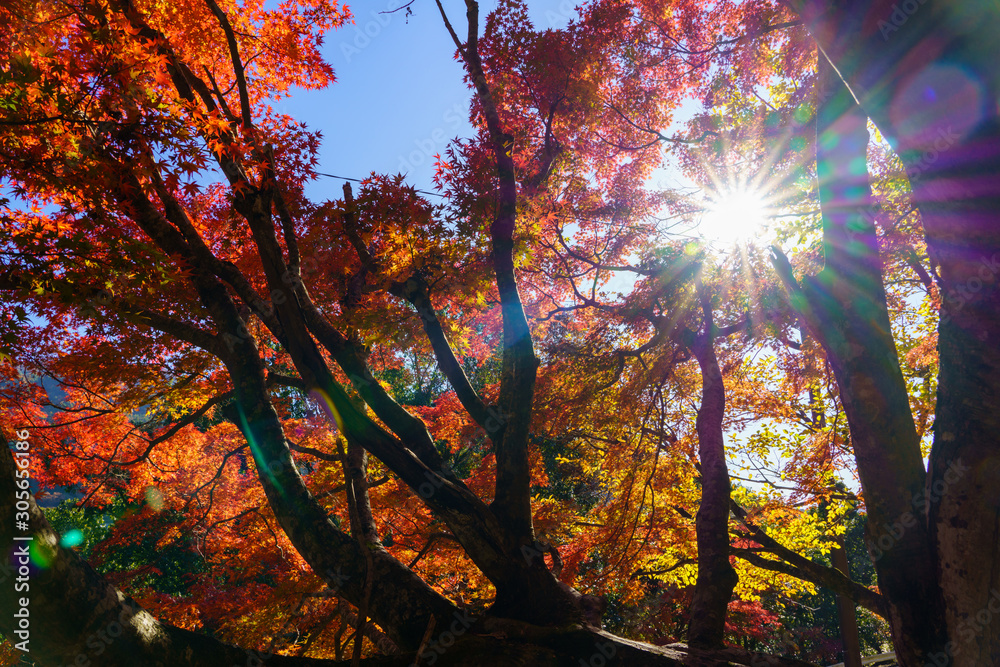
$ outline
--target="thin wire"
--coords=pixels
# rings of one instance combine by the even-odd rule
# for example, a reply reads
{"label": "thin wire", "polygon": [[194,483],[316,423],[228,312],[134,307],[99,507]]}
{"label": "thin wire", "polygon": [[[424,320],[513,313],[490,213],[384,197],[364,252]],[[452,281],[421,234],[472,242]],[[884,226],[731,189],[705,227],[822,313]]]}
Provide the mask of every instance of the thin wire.
{"label": "thin wire", "polygon": [[[588,218],[571,214],[563,214],[557,213],[552,215],[558,218],[567,219],[579,222],[589,222],[603,224],[607,226],[618,226],[620,223],[616,221],[610,221],[594,218]],[[363,179],[339,176],[321,172],[313,172],[318,176],[328,177],[361,183],[365,180]],[[414,192],[438,197],[447,198],[447,195],[416,189],[414,189]],[[676,217],[676,215],[665,218]]]}
{"label": "thin wire", "polygon": [[[317,174],[316,175],[361,183],[365,180],[355,178],[345,177],[319,172],[313,172]],[[447,195],[416,189],[413,192],[445,198],[447,197]]]}

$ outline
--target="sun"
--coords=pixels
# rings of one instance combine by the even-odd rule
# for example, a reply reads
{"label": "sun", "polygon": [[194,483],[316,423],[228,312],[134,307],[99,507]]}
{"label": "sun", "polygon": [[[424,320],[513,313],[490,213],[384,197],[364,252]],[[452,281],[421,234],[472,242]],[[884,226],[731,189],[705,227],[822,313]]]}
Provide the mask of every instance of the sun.
{"label": "sun", "polygon": [[740,187],[735,189],[714,193],[708,200],[696,228],[697,233],[707,241],[720,243],[726,245],[734,245],[745,241],[758,235],[769,218],[769,208],[765,197],[761,192]]}

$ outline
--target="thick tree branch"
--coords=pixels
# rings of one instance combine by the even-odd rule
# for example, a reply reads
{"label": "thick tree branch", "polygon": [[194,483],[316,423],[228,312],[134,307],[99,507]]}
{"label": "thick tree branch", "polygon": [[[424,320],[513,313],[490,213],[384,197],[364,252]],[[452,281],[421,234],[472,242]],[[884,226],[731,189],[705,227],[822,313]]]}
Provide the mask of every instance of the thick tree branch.
{"label": "thick tree branch", "polygon": [[824,587],[834,592],[849,598],[859,605],[882,617],[887,618],[886,601],[881,595],[851,580],[835,568],[819,565],[782,545],[771,537],[761,528],[749,520],[746,511],[733,500],[731,504],[733,512],[747,528],[751,539],[785,562],[780,562],[766,559],[747,549],[733,549],[735,554],[760,567],[783,573]]}
{"label": "thick tree branch", "polygon": [[435,354],[439,367],[451,384],[464,408],[477,424],[481,426],[493,440],[502,435],[503,421],[498,421],[490,409],[472,386],[453,350],[442,327],[436,312],[430,300],[426,282],[420,274],[414,274],[404,283],[397,283],[391,287],[392,293],[406,300],[416,309]]}
{"label": "thick tree branch", "polygon": [[501,436],[494,442],[497,464],[494,510],[520,543],[533,540],[530,498],[530,477],[527,453],[535,383],[538,361],[534,353],[531,335],[518,289],[514,265],[517,200],[517,187],[513,156],[513,137],[505,131],[478,53],[479,7],[475,0],[466,0],[468,35],[464,51],[465,64],[476,90],[486,121],[490,141],[495,159],[499,184],[497,192],[497,212],[490,228],[493,251],[493,263],[501,306],[504,345],[499,400],[499,408],[506,425]]}

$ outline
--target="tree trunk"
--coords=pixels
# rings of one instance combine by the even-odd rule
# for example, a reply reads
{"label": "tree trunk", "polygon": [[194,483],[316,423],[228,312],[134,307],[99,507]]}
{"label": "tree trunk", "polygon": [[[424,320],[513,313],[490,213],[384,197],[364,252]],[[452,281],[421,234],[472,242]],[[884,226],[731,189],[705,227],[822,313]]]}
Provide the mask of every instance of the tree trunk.
{"label": "tree trunk", "polygon": [[691,609],[691,619],[687,636],[690,647],[721,648],[723,644],[726,617],[729,601],[739,579],[730,561],[729,522],[731,485],[728,473],[723,435],[723,420],[725,408],[725,389],[714,347],[713,326],[710,298],[699,283],[704,313],[703,332],[693,346],[693,351],[701,369],[702,379],[702,401],[696,418],[702,485],[701,501],[696,517],[696,535],[698,551],[698,572]]}
{"label": "tree trunk", "polygon": [[[860,642],[855,605],[853,601],[845,595],[837,594],[836,599],[841,640],[843,644],[844,662],[845,667],[862,667]],[[846,551],[840,539],[836,547],[831,550],[831,562],[833,566],[847,577],[850,578],[850,569]]]}
{"label": "tree trunk", "polygon": [[[1000,447],[1000,291],[996,288],[1000,264],[1000,126],[997,115],[1000,14],[988,3],[856,1],[836,4],[812,0],[794,3],[823,50],[865,110],[903,160],[923,222],[932,264],[936,266],[943,300],[939,336],[940,372],[933,447],[926,484],[903,499],[913,507],[918,530],[926,524],[932,560],[930,574],[943,595],[945,632],[935,632],[931,643],[908,632],[896,637],[903,665],[977,665],[995,665],[1000,647],[1000,535],[996,519],[1000,502]],[[882,589],[892,605],[914,619],[929,612],[909,591]],[[912,640],[930,650],[918,659],[909,651]],[[858,460],[863,479],[870,463]],[[900,618],[893,618],[894,629],[901,629]],[[879,419],[870,428],[885,429]]]}

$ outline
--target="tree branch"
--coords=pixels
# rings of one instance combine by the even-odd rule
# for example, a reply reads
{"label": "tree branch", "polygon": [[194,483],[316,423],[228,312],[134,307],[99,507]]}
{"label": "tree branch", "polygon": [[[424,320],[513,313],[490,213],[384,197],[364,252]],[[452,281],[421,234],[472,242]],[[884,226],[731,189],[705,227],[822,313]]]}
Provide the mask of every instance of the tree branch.
{"label": "tree branch", "polygon": [[519,539],[526,542],[532,540],[532,523],[530,497],[530,476],[527,451],[538,360],[534,353],[531,334],[518,290],[514,262],[514,237],[517,207],[517,187],[513,155],[513,137],[505,131],[483,69],[478,50],[479,6],[475,0],[466,0],[468,27],[468,36],[464,53],[464,60],[482,107],[496,163],[499,185],[497,193],[497,212],[490,227],[496,282],[501,304],[504,344],[499,399],[499,406],[505,425],[502,435],[494,441],[497,465],[495,495],[492,506],[497,514]]}
{"label": "tree branch", "polygon": [[205,0],[207,5],[218,20],[226,36],[241,105],[241,110],[243,126],[248,130],[253,129],[253,121],[244,69],[236,37],[226,14],[219,6],[215,0]]}
{"label": "tree branch", "polygon": [[426,282],[419,273],[415,273],[404,283],[396,283],[389,289],[393,294],[408,301],[416,310],[422,322],[424,330],[430,341],[440,368],[451,384],[464,408],[477,424],[483,428],[491,439],[495,440],[502,435],[503,422],[495,420],[489,408],[470,383],[448,340],[430,300]]}
{"label": "tree branch", "polygon": [[762,529],[750,521],[745,510],[736,501],[730,501],[733,512],[750,532],[750,538],[775,555],[783,559],[785,563],[764,559],[758,556],[750,557],[751,552],[734,548],[734,553],[760,567],[784,573],[824,587],[836,593],[846,596],[861,606],[883,618],[887,618],[887,609],[885,600],[881,595],[851,580],[838,570],[817,564],[782,545],[771,537]]}

